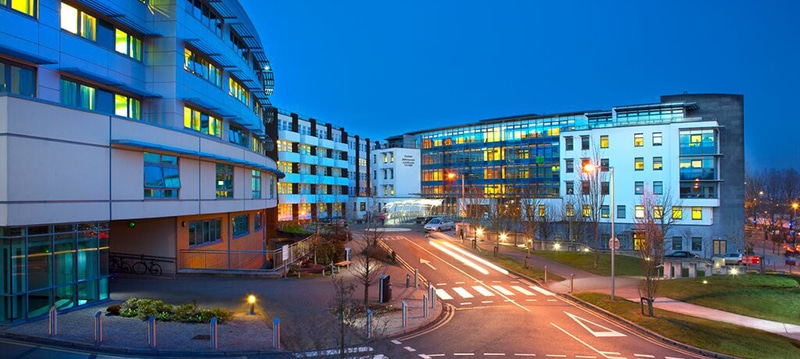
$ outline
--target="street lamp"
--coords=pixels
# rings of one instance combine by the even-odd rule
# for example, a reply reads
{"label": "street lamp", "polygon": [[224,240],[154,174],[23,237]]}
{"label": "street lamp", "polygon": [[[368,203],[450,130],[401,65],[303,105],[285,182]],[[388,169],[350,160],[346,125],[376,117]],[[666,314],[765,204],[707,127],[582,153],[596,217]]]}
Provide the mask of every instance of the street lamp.
{"label": "street lamp", "polygon": [[466,213],[465,206],[465,190],[464,175],[462,172],[461,174],[453,172],[449,172],[446,177],[450,180],[452,180],[459,176],[461,177],[461,202],[459,207],[458,205],[459,211],[459,216],[461,216],[463,223],[463,219],[465,216],[461,214]]}
{"label": "street lamp", "polygon": [[[614,170],[613,166],[609,166],[610,179],[609,192],[611,199],[609,214],[611,221],[611,237],[609,243],[609,247],[611,247],[611,300],[615,301],[615,254],[618,241],[615,236],[615,207],[614,184]],[[600,168],[594,164],[588,163],[583,168],[584,172],[589,173],[595,173],[599,176]]]}

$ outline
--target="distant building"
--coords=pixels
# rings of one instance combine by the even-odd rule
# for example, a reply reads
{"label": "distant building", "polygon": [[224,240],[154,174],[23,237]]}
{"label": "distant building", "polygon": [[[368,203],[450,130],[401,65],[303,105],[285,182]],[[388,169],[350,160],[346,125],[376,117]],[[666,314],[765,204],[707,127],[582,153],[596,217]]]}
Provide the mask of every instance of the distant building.
{"label": "distant building", "polygon": [[372,151],[371,165],[372,191],[376,206],[375,211],[381,212],[387,203],[406,200],[419,199],[421,191],[419,178],[420,170],[420,149],[412,148],[390,147],[388,143],[383,145],[377,145]]}
{"label": "distant building", "polygon": [[[588,233],[568,229],[566,223],[591,215],[591,208],[580,200],[591,190],[588,176],[582,169],[588,162],[600,167],[603,202],[599,204],[601,248],[606,248],[610,234],[610,218],[614,215],[616,234],[625,249],[635,249],[647,238],[633,227],[647,210],[673,216],[675,224],[666,237],[667,251],[686,250],[705,257],[744,249],[744,128],[743,95],[686,94],[665,96],[658,103],[617,107],[603,111],[580,111],[549,115],[524,115],[485,120],[475,123],[412,132],[394,140],[421,149],[421,191],[423,197],[444,200],[444,213],[457,213],[457,207],[477,218],[489,216],[528,198],[543,198],[538,215],[561,223],[558,229],[538,234],[537,239],[587,243]],[[671,197],[670,208],[645,208],[642,197],[650,195],[660,201]],[[615,208],[610,208],[610,177],[608,173],[612,166],[615,172]],[[463,177],[465,185],[463,191],[460,182]]]}
{"label": "distant building", "polygon": [[44,316],[53,305],[62,310],[90,305],[109,298],[109,268],[126,256],[131,267],[140,255],[151,256],[167,273],[192,268],[261,267],[264,262],[233,263],[231,250],[260,250],[277,224],[277,179],[282,176],[276,165],[277,116],[268,99],[272,92],[273,73],[255,28],[238,1],[101,1],[14,0],[0,2],[0,142],[0,256],[2,291],[0,295],[0,322],[16,322]]}

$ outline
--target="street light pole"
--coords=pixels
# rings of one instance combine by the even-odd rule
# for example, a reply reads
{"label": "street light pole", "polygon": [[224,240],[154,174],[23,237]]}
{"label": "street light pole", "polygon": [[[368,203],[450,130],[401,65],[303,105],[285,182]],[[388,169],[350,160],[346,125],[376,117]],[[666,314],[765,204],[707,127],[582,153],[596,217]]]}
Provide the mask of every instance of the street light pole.
{"label": "street light pole", "polygon": [[611,199],[610,217],[611,217],[611,274],[611,300],[614,301],[615,299],[615,254],[617,241],[615,237],[615,214],[616,216],[614,205],[615,207],[614,186],[614,170],[613,166],[609,166],[610,174],[610,186],[609,190]]}

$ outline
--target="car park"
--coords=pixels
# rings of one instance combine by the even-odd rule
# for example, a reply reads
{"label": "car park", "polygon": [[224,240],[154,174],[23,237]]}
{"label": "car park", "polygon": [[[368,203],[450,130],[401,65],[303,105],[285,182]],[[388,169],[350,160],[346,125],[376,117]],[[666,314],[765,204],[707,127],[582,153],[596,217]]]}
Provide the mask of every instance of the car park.
{"label": "car park", "polygon": [[455,227],[455,223],[451,220],[447,218],[441,217],[435,217],[428,222],[423,228],[427,231],[442,231],[453,230]]}

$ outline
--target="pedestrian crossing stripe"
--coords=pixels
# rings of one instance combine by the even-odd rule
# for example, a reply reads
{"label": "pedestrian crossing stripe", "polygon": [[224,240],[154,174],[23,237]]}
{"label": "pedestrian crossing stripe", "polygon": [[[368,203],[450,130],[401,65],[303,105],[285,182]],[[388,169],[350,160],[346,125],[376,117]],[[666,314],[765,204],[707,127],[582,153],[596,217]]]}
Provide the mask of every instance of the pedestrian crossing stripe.
{"label": "pedestrian crossing stripe", "polygon": [[436,295],[443,300],[450,300],[454,298],[448,294],[444,289],[436,289]]}
{"label": "pedestrian crossing stripe", "polygon": [[514,293],[503,287],[498,285],[493,285],[492,287],[501,293],[507,296],[513,296],[514,294]]}
{"label": "pedestrian crossing stripe", "polygon": [[544,289],[536,286],[530,286],[532,289],[544,295],[549,296],[554,296],[555,294]]}
{"label": "pedestrian crossing stripe", "polygon": [[479,293],[484,296],[494,296],[494,293],[491,292],[486,288],[482,286],[473,286],[472,288]]}
{"label": "pedestrian crossing stripe", "polygon": [[457,294],[463,298],[473,298],[474,296],[466,290],[464,288],[458,287],[454,287],[453,289]]}
{"label": "pedestrian crossing stripe", "polygon": [[511,288],[512,288],[527,296],[531,296],[535,294],[531,292],[524,288],[520,286],[511,286]]}

